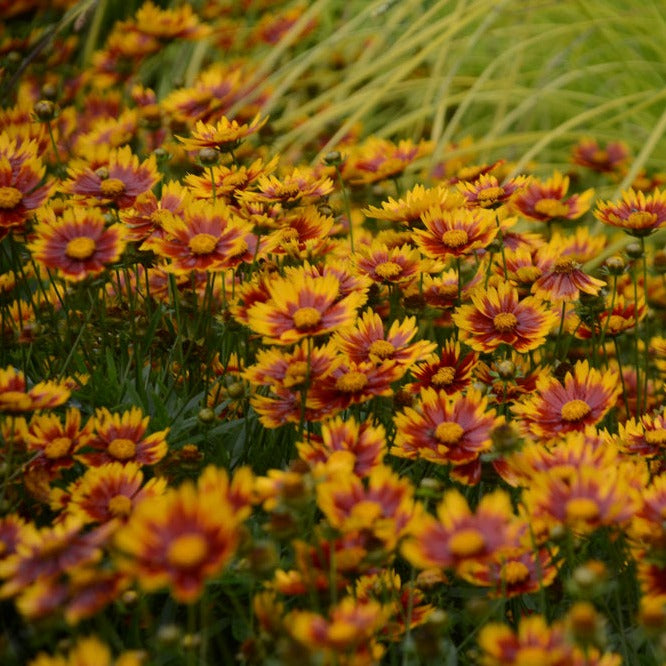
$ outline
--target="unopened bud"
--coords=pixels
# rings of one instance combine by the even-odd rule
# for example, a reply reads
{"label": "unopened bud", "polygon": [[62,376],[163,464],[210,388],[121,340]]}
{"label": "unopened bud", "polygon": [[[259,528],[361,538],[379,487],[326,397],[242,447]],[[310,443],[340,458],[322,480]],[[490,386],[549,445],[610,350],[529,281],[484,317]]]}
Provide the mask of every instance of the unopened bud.
{"label": "unopened bud", "polygon": [[342,156],[339,151],[335,150],[328,153],[324,156],[323,160],[326,165],[331,166],[336,166],[341,164],[342,160]]}
{"label": "unopened bud", "polygon": [[643,250],[641,244],[636,242],[632,242],[625,247],[625,251],[628,257],[632,259],[640,259],[643,255]]}
{"label": "unopened bud", "polygon": [[37,119],[44,122],[52,120],[55,116],[56,108],[54,102],[48,99],[42,99],[35,103],[33,110]]}
{"label": "unopened bud", "polygon": [[198,159],[202,166],[209,167],[217,165],[219,161],[220,155],[219,151],[214,148],[210,147],[203,147],[198,152]]}
{"label": "unopened bud", "polygon": [[605,264],[608,271],[611,275],[620,275],[624,272],[626,265],[625,261],[621,256],[617,255],[613,255],[606,260]]}

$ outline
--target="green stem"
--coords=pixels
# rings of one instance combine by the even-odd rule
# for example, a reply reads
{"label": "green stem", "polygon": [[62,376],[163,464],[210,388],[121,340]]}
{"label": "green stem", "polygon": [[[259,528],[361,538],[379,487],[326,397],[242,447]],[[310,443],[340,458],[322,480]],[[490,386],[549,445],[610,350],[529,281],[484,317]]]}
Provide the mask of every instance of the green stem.
{"label": "green stem", "polygon": [[[636,418],[638,419],[641,413],[641,400],[642,394],[641,390],[640,375],[639,337],[638,306],[638,283],[636,266],[632,266],[632,276],[635,308],[634,321],[635,319],[634,341],[634,363],[636,378]],[[643,261],[646,259],[643,255]]]}
{"label": "green stem", "polygon": [[350,245],[352,254],[355,252],[353,229],[353,224],[351,214],[351,207],[346,187],[342,178],[342,176],[338,166],[336,164],[335,168],[338,180],[342,191],[345,213],[348,221]]}

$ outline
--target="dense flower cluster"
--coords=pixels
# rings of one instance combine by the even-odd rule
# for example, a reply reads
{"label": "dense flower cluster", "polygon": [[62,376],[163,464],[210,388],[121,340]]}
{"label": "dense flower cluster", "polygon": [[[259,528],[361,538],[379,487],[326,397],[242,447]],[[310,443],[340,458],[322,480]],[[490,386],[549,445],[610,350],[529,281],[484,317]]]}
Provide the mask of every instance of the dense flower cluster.
{"label": "dense flower cluster", "polygon": [[[246,663],[350,664],[434,662],[498,665],[611,666],[666,652],[666,412],[662,406],[666,374],[664,255],[645,242],[666,224],[666,192],[628,189],[619,200],[596,201],[584,168],[615,175],[627,159],[622,144],[584,140],[572,150],[578,178],[536,166],[516,176],[505,162],[442,164],[429,176],[419,170],[435,146],[430,142],[347,135],[326,159],[311,161],[308,150],[280,156],[272,147],[271,85],[253,61],[228,59],[186,73],[190,82],[167,93],[140,85],[132,71],[175,40],[206,40],[230,48],[238,16],[214,2],[163,9],[146,1],[132,18],[115,23],[103,46],[74,80],[58,74],[61,110],[43,96],[45,71],[29,69],[12,105],[0,110],[0,600],[17,636],[0,640],[19,644],[31,622],[68,641],[12,648],[32,665],[171,663],[172,658],[220,664],[233,653]],[[239,51],[307,37],[315,24],[294,7],[277,16],[264,11]],[[623,232],[634,240],[623,256],[607,256],[600,271],[588,267]],[[88,632],[98,628],[113,649]]]}

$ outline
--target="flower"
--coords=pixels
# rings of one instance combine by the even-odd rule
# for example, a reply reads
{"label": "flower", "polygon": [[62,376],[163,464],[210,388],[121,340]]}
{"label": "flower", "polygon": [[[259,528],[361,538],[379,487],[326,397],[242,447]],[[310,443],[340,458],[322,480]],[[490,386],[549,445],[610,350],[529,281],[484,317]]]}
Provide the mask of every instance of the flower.
{"label": "flower", "polygon": [[144,483],[144,476],[138,463],[132,462],[125,464],[114,462],[90,468],[68,488],[69,498],[66,507],[66,514],[78,516],[84,523],[103,523],[115,519],[126,520],[137,504],[147,498],[156,497],[164,493],[167,485],[166,479],[155,477]]}
{"label": "flower", "polygon": [[327,479],[317,485],[317,504],[331,526],[343,533],[347,533],[360,531],[381,542],[386,550],[393,550],[406,531],[415,514],[416,508],[413,498],[413,487],[408,479],[400,477],[389,468],[383,465],[379,465],[371,470],[367,478],[367,485],[357,476],[347,473],[334,473]]}
{"label": "flower", "polygon": [[37,657],[29,662],[27,666],[140,666],[144,662],[141,651],[125,651],[113,662],[111,652],[108,646],[95,636],[78,638],[75,644],[69,647],[66,658],[60,655],[51,657],[41,651]]}
{"label": "flower", "polygon": [[19,413],[60,406],[68,400],[71,392],[61,383],[54,381],[46,381],[35,384],[28,390],[24,373],[11,367],[0,369],[0,413]]}
{"label": "flower", "polygon": [[402,140],[397,145],[389,140],[373,136],[368,138],[363,144],[354,147],[349,150],[341,169],[341,174],[343,179],[353,185],[363,185],[377,182],[400,175],[408,165],[431,151],[433,146],[432,142],[422,141],[416,144],[408,140]]}
{"label": "flower", "polygon": [[569,184],[569,178],[556,171],[553,176],[544,182],[533,180],[511,200],[512,206],[524,216],[530,219],[542,221],[549,221],[555,219],[577,219],[589,210],[594,193],[594,189],[589,189],[581,194],[575,194],[565,199]]}
{"label": "flower", "polygon": [[150,191],[143,194],[138,197],[131,208],[123,209],[120,213],[121,220],[126,228],[126,241],[131,242],[141,243],[149,238],[162,237],[166,234],[162,226],[165,219],[169,219],[173,216],[182,217],[191,199],[189,191],[177,181],[170,181],[162,187],[161,195],[159,199]]}
{"label": "flower", "polygon": [[529,184],[530,180],[528,176],[520,176],[508,180],[501,184],[496,176],[488,174],[481,174],[478,179],[472,182],[458,182],[456,186],[466,199],[468,206],[472,207],[491,208],[495,208],[509,201]]}
{"label": "flower", "polygon": [[152,591],[168,586],[174,598],[182,603],[191,603],[199,597],[207,580],[218,573],[229,562],[235,551],[239,540],[238,522],[231,504],[223,495],[212,501],[208,493],[198,491],[192,482],[186,482],[177,488],[168,490],[164,495],[147,499],[135,506],[128,521],[115,535],[115,543],[120,552],[118,559],[119,569],[136,578],[143,590]]}
{"label": "flower", "polygon": [[482,628],[478,638],[479,646],[483,653],[480,663],[484,666],[526,666],[530,664],[539,664],[539,666],[570,666],[573,662],[573,647],[566,642],[564,626],[560,623],[555,623],[549,627],[541,615],[521,618],[517,633],[507,625],[496,623],[487,624]]}
{"label": "flower", "polygon": [[194,39],[205,37],[210,31],[209,27],[199,23],[199,18],[190,5],[186,4],[175,8],[163,9],[155,5],[151,0],[147,0],[139,8],[136,13],[133,28],[139,32],[163,40],[171,40],[179,38]]}
{"label": "flower", "polygon": [[387,450],[385,428],[381,425],[374,425],[368,421],[364,421],[359,424],[353,417],[346,419],[336,417],[322,423],[320,437],[312,435],[308,440],[296,443],[297,448],[300,458],[312,465],[326,462],[335,451],[343,451],[351,453],[354,457],[353,474],[359,477],[367,476],[371,470],[380,464]]}
{"label": "flower", "polygon": [[459,193],[441,186],[426,189],[423,185],[417,184],[406,193],[404,197],[397,200],[391,198],[381,203],[382,209],[372,206],[362,211],[367,217],[401,223],[406,226],[412,227],[421,222],[421,216],[427,211],[436,207],[443,209],[458,208],[464,206],[465,200]]}
{"label": "flower", "polygon": [[580,265],[572,256],[562,254],[556,250],[540,253],[540,264],[541,276],[532,284],[531,292],[538,297],[553,302],[578,300],[581,292],[595,296],[601,288],[605,286],[605,282],[590,276],[581,269]]}
{"label": "flower", "polygon": [[177,137],[186,151],[195,151],[205,148],[213,148],[222,152],[228,152],[235,149],[243,139],[252,134],[257,132],[266,124],[268,117],[261,119],[258,113],[249,124],[240,124],[235,120],[229,120],[225,115],[214,125],[198,121],[188,138]]}
{"label": "flower", "polygon": [[628,147],[624,142],[618,141],[611,141],[607,143],[605,148],[601,148],[595,139],[587,138],[583,138],[574,148],[572,154],[572,161],[576,164],[603,173],[619,173],[628,161],[630,156]]}
{"label": "flower", "polygon": [[356,315],[356,310],[367,300],[364,292],[356,291],[340,298],[340,281],[333,275],[313,276],[307,273],[306,269],[292,272],[289,276],[275,278],[266,284],[270,299],[266,302],[255,302],[247,311],[248,327],[262,335],[271,343],[281,345],[289,345],[302,339],[328,333],[338,328],[351,325]]}
{"label": "flower", "polygon": [[348,657],[353,655],[357,658],[353,661],[340,662],[335,656],[321,663],[369,664],[378,662],[384,649],[372,640],[374,636],[386,622],[387,613],[381,604],[374,600],[358,601],[350,596],[344,598],[330,609],[328,618],[311,611],[293,610],[284,619],[284,625],[295,640],[312,650]]}
{"label": "flower", "polygon": [[305,167],[295,167],[281,179],[271,175],[261,175],[256,182],[257,191],[245,191],[237,193],[240,200],[251,202],[255,201],[262,202],[280,202],[286,207],[291,207],[303,203],[311,203],[316,200],[331,193],[334,188],[333,183],[329,177],[317,177],[313,170]]}
{"label": "flower", "polygon": [[76,207],[66,208],[61,217],[56,217],[51,208],[44,211],[34,231],[34,236],[28,246],[36,262],[47,269],[56,269],[66,280],[77,282],[102,273],[108,265],[119,260],[125,248],[124,231],[121,225],[115,223],[107,228],[102,212],[97,209]]}
{"label": "flower", "polygon": [[642,192],[637,193],[632,188],[622,193],[622,199],[618,202],[607,201],[598,203],[594,214],[596,218],[605,224],[620,228],[632,236],[641,237],[649,235],[663,226],[666,221],[666,193],[658,190],[647,196]]}
{"label": "flower", "polygon": [[38,145],[34,142],[19,142],[10,138],[8,134],[1,132],[0,137],[0,240],[10,229],[23,225],[30,213],[45,202],[52,190],[54,184],[50,180],[41,184],[45,173],[45,168],[38,156]]}
{"label": "flower", "polygon": [[536,392],[513,405],[512,410],[521,420],[525,432],[535,436],[549,438],[572,431],[583,430],[589,425],[597,425],[614,405],[621,391],[618,373],[611,371],[601,371],[590,367],[588,361],[578,361],[571,372],[567,372],[562,383],[551,375],[542,375],[537,379]]}
{"label": "flower", "polygon": [[437,518],[425,513],[411,524],[409,537],[402,546],[402,555],[414,566],[420,569],[434,568],[455,568],[474,562],[485,562],[505,549],[516,547],[517,533],[509,495],[500,489],[483,495],[475,512],[471,511],[464,497],[456,490],[448,490],[437,508]]}
{"label": "flower", "polygon": [[548,472],[532,476],[529,487],[523,492],[523,500],[530,516],[553,523],[565,525],[577,533],[588,533],[603,525],[621,525],[627,523],[643,504],[638,489],[631,484],[631,468],[620,463],[614,466],[586,465],[575,468],[565,466],[550,468]]}
{"label": "flower", "polygon": [[647,458],[652,458],[663,453],[666,443],[666,413],[663,409],[660,414],[653,415],[647,414],[643,415],[637,420],[632,418],[623,423],[618,423],[618,434],[612,439],[617,443],[621,450],[627,453]]}
{"label": "flower", "polygon": [[436,343],[425,340],[421,340],[409,344],[418,331],[415,317],[410,317],[401,322],[395,320],[385,334],[384,325],[380,316],[369,308],[361,316],[354,327],[350,327],[337,331],[333,338],[337,347],[350,360],[356,363],[360,363],[368,361],[379,362],[386,360],[392,360],[408,369],[417,359],[426,359],[436,347]]}
{"label": "flower", "polygon": [[496,287],[489,286],[486,290],[478,289],[470,294],[473,305],[460,305],[453,315],[453,320],[460,330],[460,339],[476,351],[487,352],[493,351],[502,344],[507,344],[518,352],[523,353],[537,348],[542,345],[551,329],[557,321],[557,315],[547,308],[543,301],[534,297],[529,297],[519,300],[518,292],[510,283],[502,282]]}
{"label": "flower", "polygon": [[607,338],[614,338],[631,329],[636,325],[636,321],[643,321],[648,313],[644,300],[639,295],[638,308],[633,300],[627,301],[621,294],[617,294],[613,302],[612,295],[607,295],[606,302],[608,308],[599,313],[592,323],[587,318],[579,319],[577,323],[571,325],[577,338],[590,339],[593,335],[598,337],[602,335]]}
{"label": "flower", "polygon": [[374,241],[371,245],[359,247],[353,259],[359,272],[370,277],[375,282],[382,284],[399,284],[408,283],[415,280],[420,271],[422,259],[418,250],[407,244],[389,249],[385,244]]}
{"label": "flower", "polygon": [[20,593],[39,579],[59,575],[77,567],[98,562],[102,556],[102,547],[108,539],[110,530],[99,528],[88,533],[83,533],[83,524],[77,517],[69,516],[51,527],[37,528],[33,523],[21,526],[15,552],[4,559],[0,561],[0,578],[5,581],[0,590],[0,598],[7,598]]}
{"label": "flower", "polygon": [[552,553],[546,548],[540,548],[537,555],[532,548],[517,547],[492,558],[487,562],[470,561],[459,573],[462,578],[475,585],[490,588],[489,596],[510,598],[523,594],[534,593],[552,584],[556,578],[558,570],[552,561],[557,553],[557,548],[552,548]]}
{"label": "flower", "polygon": [[50,478],[54,477],[60,469],[69,468],[73,466],[75,462],[74,454],[89,442],[92,435],[92,422],[88,421],[85,426],[81,428],[81,412],[77,409],[69,409],[66,413],[64,425],[56,414],[36,414],[32,418],[25,434],[25,439],[27,451],[32,454],[36,453],[40,454],[30,464],[31,468],[46,469]]}
{"label": "flower", "polygon": [[394,445],[391,449],[391,455],[411,459],[422,458],[430,462],[453,465],[452,476],[458,480],[470,484],[479,483],[481,471],[480,454],[491,447],[491,431],[503,422],[503,417],[497,416],[495,411],[489,408],[488,399],[476,390],[469,390],[466,395],[457,394],[449,395],[446,391],[427,388],[421,391],[417,405],[409,407],[394,417],[396,432]]}
{"label": "flower", "polygon": [[152,153],[149,158],[140,163],[138,156],[133,154],[129,145],[110,151],[107,165],[101,167],[94,171],[88,166],[73,166],[68,170],[69,180],[65,182],[65,190],[71,193],[106,203],[111,203],[122,209],[132,206],[138,196],[150,190],[159,180],[155,157]]}
{"label": "flower", "polygon": [[145,436],[149,421],[149,416],[144,417],[141,411],[137,406],[120,414],[112,414],[107,408],[101,408],[97,410],[93,418],[93,436],[87,444],[87,448],[92,448],[93,452],[79,454],[79,458],[86,464],[92,466],[100,466],[106,463],[118,461],[124,463],[131,461],[144,465],[152,465],[160,461],[167,454],[167,445],[166,438],[169,428]]}
{"label": "flower", "polygon": [[332,416],[347,408],[351,405],[364,403],[376,396],[390,396],[393,392],[391,384],[403,376],[404,370],[394,361],[383,361],[379,363],[368,362],[356,363],[343,356],[333,369],[320,380],[313,383],[308,393],[308,405],[319,410],[324,414]]}
{"label": "flower", "polygon": [[462,353],[460,344],[452,340],[445,340],[439,359],[416,365],[410,369],[415,381],[404,387],[412,393],[419,393],[421,389],[430,387],[438,391],[443,391],[450,395],[464,390],[470,384],[472,371],[479,359],[478,353],[472,352]]}
{"label": "flower", "polygon": [[160,237],[154,236],[145,242],[140,248],[153,250],[157,254],[172,261],[167,265],[169,271],[179,275],[192,271],[209,272],[221,271],[231,266],[237,257],[244,254],[248,248],[245,237],[251,230],[250,225],[238,217],[221,201],[211,202],[200,200],[188,203],[182,218],[173,215],[162,218],[162,228],[164,235]]}
{"label": "flower", "polygon": [[461,208],[446,210],[435,207],[426,211],[421,217],[426,230],[415,229],[414,234],[414,239],[425,255],[437,259],[441,259],[450,256],[458,258],[475,250],[487,247],[495,238],[499,230],[495,222],[495,217],[493,213],[482,208],[472,210]]}

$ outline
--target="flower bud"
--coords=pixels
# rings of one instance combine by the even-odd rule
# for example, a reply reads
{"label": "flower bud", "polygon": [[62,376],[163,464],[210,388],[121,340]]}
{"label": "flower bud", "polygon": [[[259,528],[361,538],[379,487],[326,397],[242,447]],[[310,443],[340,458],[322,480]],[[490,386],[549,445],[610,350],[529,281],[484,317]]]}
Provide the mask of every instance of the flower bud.
{"label": "flower bud", "polygon": [[201,165],[205,167],[211,167],[217,165],[219,161],[220,155],[219,151],[214,148],[208,147],[203,147],[198,152],[198,159]]}
{"label": "flower bud", "polygon": [[216,415],[213,409],[206,407],[199,410],[197,417],[200,422],[207,425],[215,421]]}
{"label": "flower bud", "polygon": [[625,261],[621,256],[617,255],[613,255],[606,260],[605,265],[609,273],[616,276],[620,275],[624,272],[626,265]]}
{"label": "flower bud", "polygon": [[42,99],[35,103],[33,110],[36,117],[39,121],[46,122],[52,120],[56,114],[56,107],[53,101],[46,99]]}
{"label": "flower bud", "polygon": [[516,371],[516,367],[514,363],[510,360],[503,360],[496,364],[497,372],[500,378],[504,380],[510,380],[514,378]]}
{"label": "flower bud", "polygon": [[643,250],[641,244],[636,242],[632,242],[625,247],[625,251],[628,257],[632,259],[640,259],[643,255]]}
{"label": "flower bud", "polygon": [[340,152],[335,150],[326,154],[323,159],[324,163],[328,166],[339,166],[342,162],[342,156]]}

